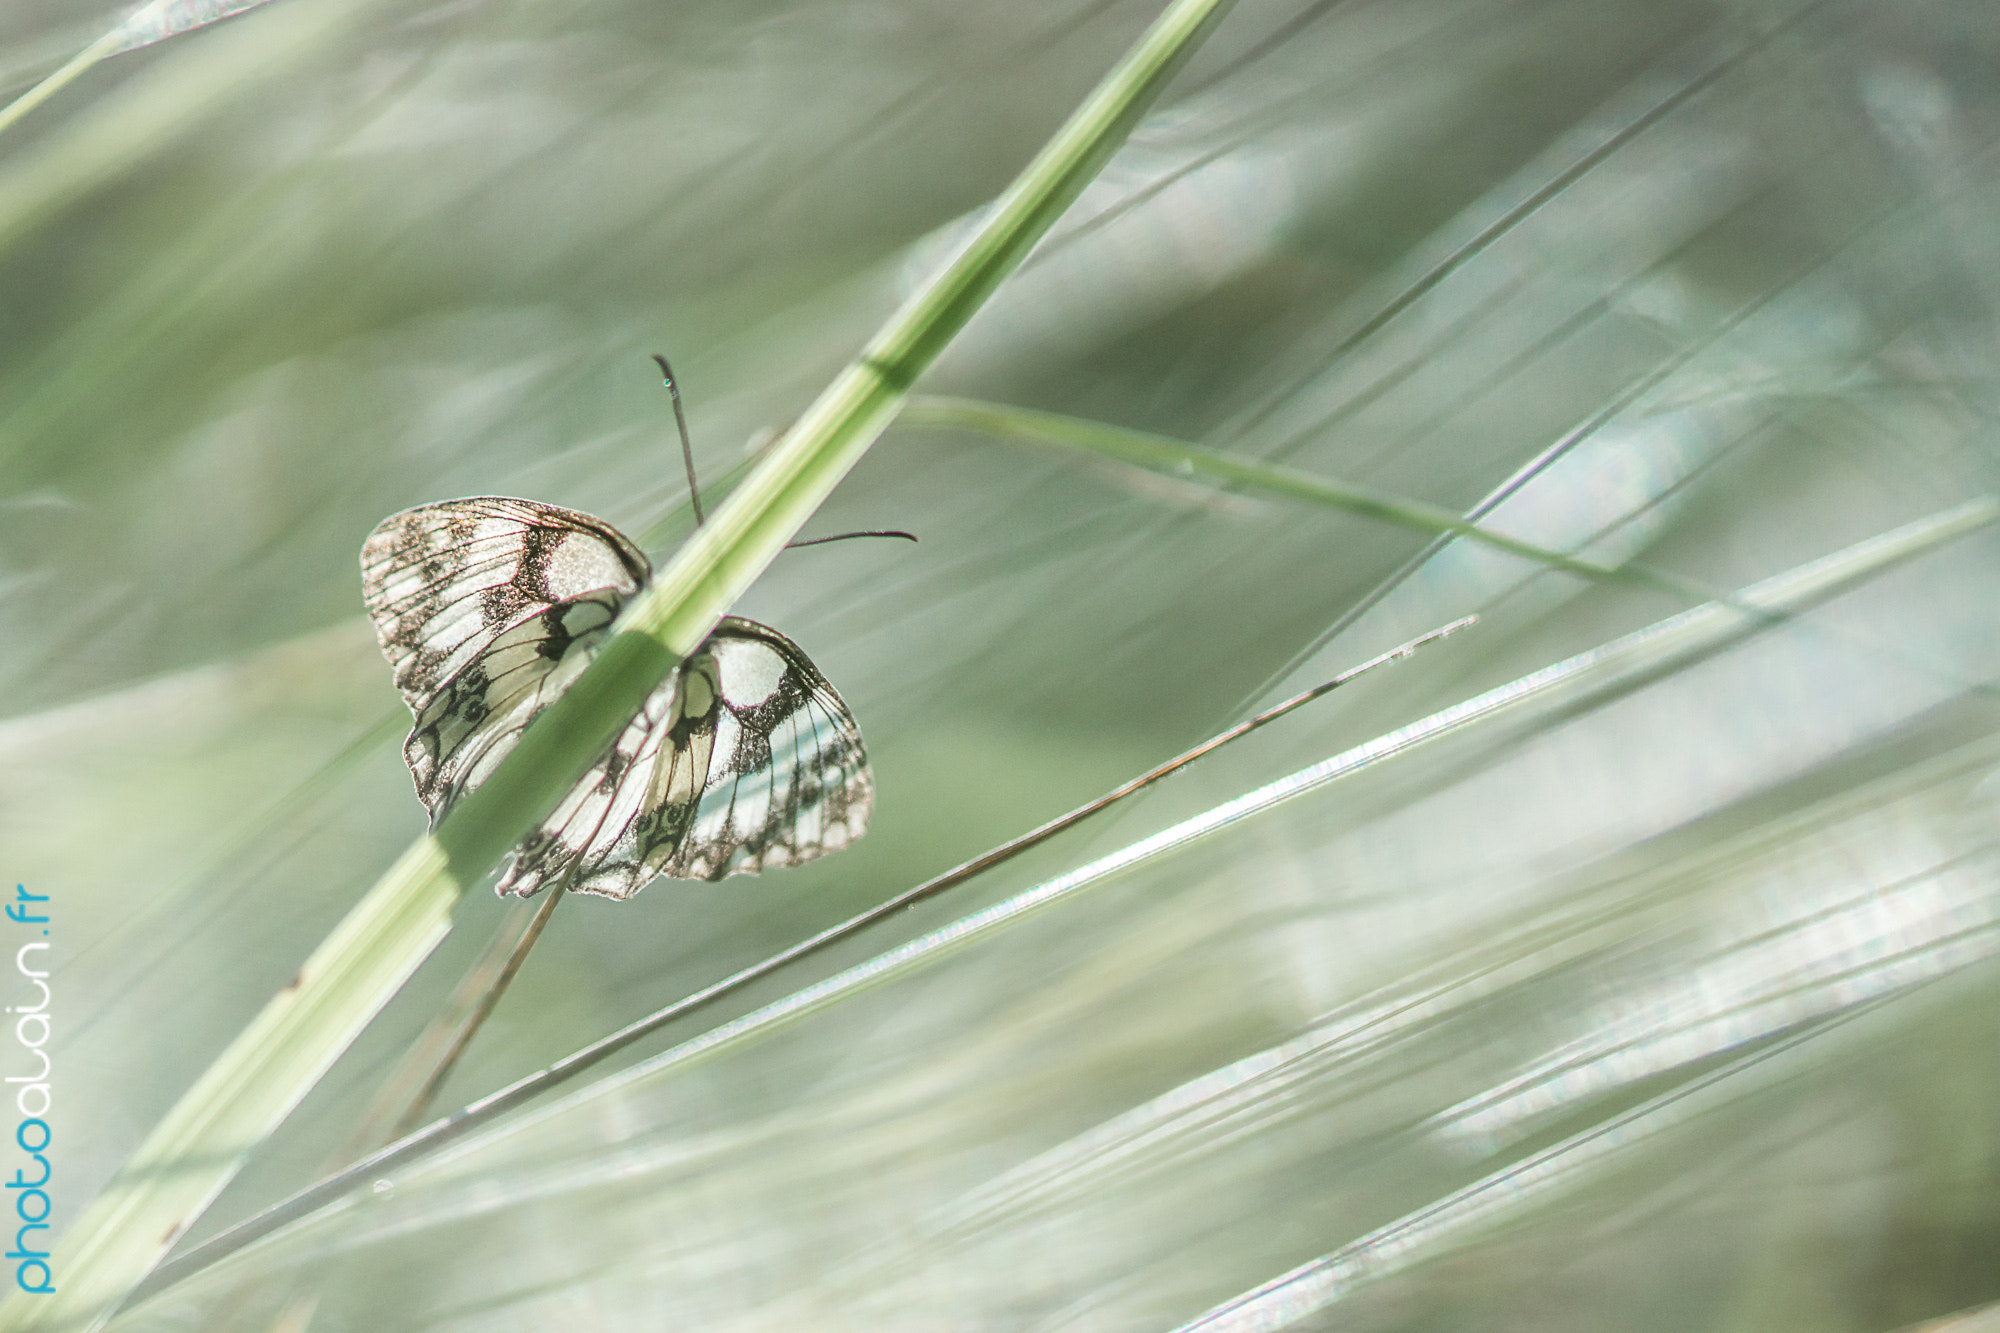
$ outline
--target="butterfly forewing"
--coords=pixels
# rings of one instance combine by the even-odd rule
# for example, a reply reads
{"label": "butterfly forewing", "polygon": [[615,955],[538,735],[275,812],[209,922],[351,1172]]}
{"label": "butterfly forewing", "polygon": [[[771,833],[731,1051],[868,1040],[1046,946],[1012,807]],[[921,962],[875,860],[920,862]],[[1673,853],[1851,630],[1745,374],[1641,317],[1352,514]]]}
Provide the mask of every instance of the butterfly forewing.
{"label": "butterfly forewing", "polygon": [[[701,648],[655,689],[616,740],[517,851],[499,891],[527,896],[550,886],[626,899],[657,874],[708,879],[801,863],[845,846],[866,829],[873,787],[858,729],[843,702],[795,644],[756,622],[727,617]],[[485,497],[419,507],[384,520],[362,548],[364,597],[397,683],[417,719],[404,753],[434,824],[509,753],[529,723],[572,682],[603,643],[620,608],[651,576],[645,556],[616,530],[587,514],[522,500]]]}
{"label": "butterfly forewing", "polygon": [[[504,497],[481,497],[413,508],[385,519],[367,539],[362,552],[364,598],[400,690],[413,711],[420,711],[446,681],[486,652],[504,631],[552,609],[585,600],[612,611],[650,579],[650,566],[643,554],[611,526],[581,512]],[[553,627],[559,634],[580,626],[565,626],[559,616]]]}

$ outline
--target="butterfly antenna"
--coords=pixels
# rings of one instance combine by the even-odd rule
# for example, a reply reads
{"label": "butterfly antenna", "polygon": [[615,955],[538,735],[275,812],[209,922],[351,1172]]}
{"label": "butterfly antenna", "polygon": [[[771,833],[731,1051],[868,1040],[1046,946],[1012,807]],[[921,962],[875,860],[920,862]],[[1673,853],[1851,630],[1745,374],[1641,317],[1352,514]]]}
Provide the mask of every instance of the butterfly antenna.
{"label": "butterfly antenna", "polygon": [[692,505],[697,527],[701,526],[705,520],[699,494],[689,433],[686,425],[680,392],[670,367],[664,356],[656,353],[651,356],[660,368],[664,385],[670,393],[682,450]]}
{"label": "butterfly antenna", "polygon": [[918,538],[913,534],[899,530],[868,530],[843,533],[819,538],[795,541],[787,543],[787,549],[812,546],[856,538],[894,538],[917,542]]}
{"label": "butterfly antenna", "polygon": [[[655,353],[652,358],[660,368],[664,386],[669,390],[681,445],[693,512],[698,528],[706,521],[700,498],[689,433],[687,428],[681,396],[670,366],[663,355]],[[856,538],[895,538],[916,542],[917,536],[900,530],[868,530],[788,543],[787,547],[803,547]]]}

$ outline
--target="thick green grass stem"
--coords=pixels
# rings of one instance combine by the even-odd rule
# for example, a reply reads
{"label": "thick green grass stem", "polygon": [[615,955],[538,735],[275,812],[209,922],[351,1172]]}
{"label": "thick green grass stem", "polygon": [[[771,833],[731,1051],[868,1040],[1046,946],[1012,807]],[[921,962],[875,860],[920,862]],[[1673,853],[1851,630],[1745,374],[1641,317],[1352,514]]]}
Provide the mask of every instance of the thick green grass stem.
{"label": "thick green grass stem", "polygon": [[691,652],[894,418],[911,386],[1091,180],[1228,7],[1227,0],[1175,0],[995,203],[971,241],[898,311],[622,617],[617,637],[558,703],[538,718],[493,776],[438,828],[411,848],[321,944],[295,982],[271,1001],[155,1128],[126,1167],[71,1227],[51,1262],[60,1282],[53,1297],[14,1293],[0,1308],[0,1331],[99,1328],[442,938],[459,895],[559,801],[678,660]]}
{"label": "thick green grass stem", "polygon": [[99,1326],[129,1290],[216,1197],[252,1151],[291,1110],[445,935],[461,886],[450,877],[436,844],[427,838],[414,845],[314,951],[298,974],[206,1070],[90,1205],[50,1260],[57,1287],[53,1297],[16,1291],[0,1310],[0,1328],[44,1331]]}

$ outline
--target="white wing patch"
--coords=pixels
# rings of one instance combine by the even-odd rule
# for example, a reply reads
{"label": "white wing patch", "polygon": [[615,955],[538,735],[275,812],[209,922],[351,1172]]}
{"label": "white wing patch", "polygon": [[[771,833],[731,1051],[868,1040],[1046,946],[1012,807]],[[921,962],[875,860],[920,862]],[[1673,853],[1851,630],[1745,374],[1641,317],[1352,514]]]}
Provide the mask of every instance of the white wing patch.
{"label": "white wing patch", "polygon": [[[872,780],[860,734],[842,699],[794,643],[756,622],[726,617],[702,647],[656,688],[613,744],[518,849],[498,891],[526,897],[550,886],[627,899],[657,875],[710,880],[802,863],[845,846],[864,833],[872,805]],[[611,526],[579,512],[522,500],[482,497],[409,509],[382,522],[363,546],[364,598],[399,687],[417,719],[404,754],[434,825],[510,752],[529,723],[571,683],[601,647],[619,610],[651,577],[645,556]]]}
{"label": "white wing patch", "polygon": [[860,733],[839,695],[795,645],[768,627],[732,617],[723,621],[704,649],[718,698],[703,795],[690,830],[664,864],[667,875],[717,880],[727,875],[799,864],[848,845],[865,831],[872,804],[872,782]]}

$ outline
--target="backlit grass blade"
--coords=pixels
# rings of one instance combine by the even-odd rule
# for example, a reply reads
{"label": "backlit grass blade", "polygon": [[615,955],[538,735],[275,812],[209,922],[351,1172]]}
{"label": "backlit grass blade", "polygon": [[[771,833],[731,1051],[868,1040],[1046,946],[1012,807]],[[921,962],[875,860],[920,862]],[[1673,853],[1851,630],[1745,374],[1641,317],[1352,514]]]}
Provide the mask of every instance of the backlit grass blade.
{"label": "backlit grass blade", "polygon": [[[1313,791],[1467,729],[1518,717],[1532,708],[1567,707],[1714,653],[1999,519],[2000,502],[1984,498],[1885,533],[1741,590],[1731,599],[1695,608],[1535,671],[1262,786],[756,1010],[574,1094],[565,1104],[608,1094],[633,1082],[672,1074],[941,961],[1149,861],[1174,852]],[[324,1183],[164,1267],[142,1294],[152,1296],[322,1207],[336,1207],[361,1179],[389,1178],[448,1144],[523,1131],[521,1120],[470,1137],[463,1132],[525,1102],[524,1085],[539,1093],[554,1083],[538,1075],[380,1154],[360,1170]]]}
{"label": "backlit grass blade", "polygon": [[1473,623],[1469,617],[1408,641],[1211,738],[1095,799],[866,910],[769,956],[606,1036],[548,1066],[348,1166],[160,1266],[134,1292],[136,1302],[196,1274],[404,1164],[416,1162],[571,1081],[640,1040],[760,981],[964,884],[1094,816],[1228,744],[1379,668],[1393,663]]}
{"label": "backlit grass blade", "polygon": [[[0,248],[8,245],[29,229],[57,215],[62,208],[140,166],[243,95],[286,76],[385,7],[385,0],[313,0],[249,15],[130,78],[32,144],[0,168]],[[173,35],[158,24],[180,12],[195,14],[202,7],[170,4],[149,6],[98,40],[0,112],[2,133],[78,76],[111,55]]]}
{"label": "backlit grass blade", "polygon": [[151,0],[115,24],[48,75],[0,109],[0,133],[7,130],[98,63],[109,58],[178,36],[266,4],[270,0]]}
{"label": "backlit grass blade", "polygon": [[1520,540],[1435,505],[1316,477],[1289,467],[1236,458],[1169,437],[1058,414],[962,398],[921,396],[910,399],[898,420],[904,424],[976,431],[999,437],[1068,448],[1172,474],[1198,476],[1256,491],[1316,504],[1436,536],[1459,537],[1559,570],[1594,580],[1625,583],[1667,592],[1690,603],[1714,600],[1719,594],[1677,577],[1641,566],[1607,566]]}
{"label": "backlit grass blade", "polygon": [[1705,604],[1535,671],[1246,793],[711,1031],[576,1095],[584,1097],[701,1060],[944,959],[1061,901],[1317,789],[1471,727],[1518,716],[1531,707],[1564,707],[1713,654],[1920,556],[2000,520],[2000,500],[1984,497],[1879,535],[1740,590],[1731,599]]}
{"label": "backlit grass blade", "polygon": [[[68,1232],[51,1263],[61,1279],[54,1297],[13,1296],[0,1308],[0,1330],[99,1327],[447,932],[451,907],[568,789],[678,660],[693,649],[886,427],[915,381],[1082,190],[1227,8],[1226,0],[1178,0],[1156,21],[991,208],[968,244],[910,299],[805,413],[625,615],[619,633],[577,683],[527,731],[517,749],[435,832],[412,846],[314,953],[299,974],[205,1072]],[[0,237],[7,231],[4,191],[0,191]]]}
{"label": "backlit grass blade", "polygon": [[157,42],[260,5],[267,0],[150,0],[0,110],[1,133],[67,86],[96,63],[115,55]]}
{"label": "backlit grass blade", "polygon": [[1771,1045],[1758,1045],[1705,1074],[1518,1161],[1430,1205],[1295,1268],[1208,1311],[1174,1333],[1272,1333],[1293,1326],[1367,1286],[1421,1262],[1441,1256],[1575,1190],[1627,1160],[1649,1143],[1724,1112],[1750,1096],[1807,1072],[1820,1048],[1888,1006],[1884,996]]}

